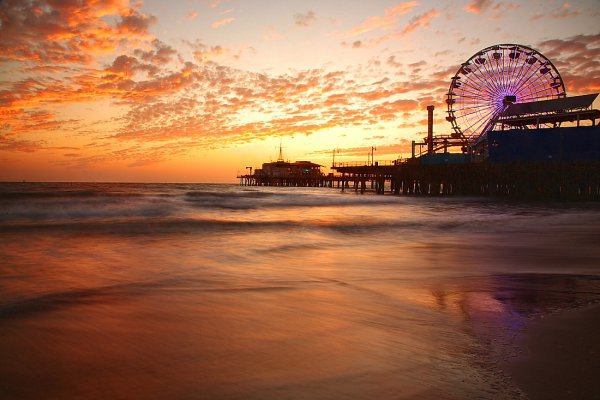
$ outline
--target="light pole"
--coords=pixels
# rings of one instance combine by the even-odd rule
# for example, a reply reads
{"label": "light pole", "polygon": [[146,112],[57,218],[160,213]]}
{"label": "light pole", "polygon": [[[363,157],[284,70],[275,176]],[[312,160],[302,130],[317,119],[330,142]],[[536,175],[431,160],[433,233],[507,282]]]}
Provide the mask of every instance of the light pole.
{"label": "light pole", "polygon": [[371,153],[370,151],[371,159],[371,165],[374,165],[374,152],[376,149],[376,147],[375,146],[371,146]]}

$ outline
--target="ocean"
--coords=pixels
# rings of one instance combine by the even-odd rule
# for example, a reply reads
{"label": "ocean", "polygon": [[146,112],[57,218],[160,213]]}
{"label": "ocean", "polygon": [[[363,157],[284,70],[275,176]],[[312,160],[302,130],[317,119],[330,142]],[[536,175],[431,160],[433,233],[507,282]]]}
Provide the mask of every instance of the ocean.
{"label": "ocean", "polygon": [[405,399],[511,399],[524,397],[502,367],[522,351],[515,339],[531,321],[564,310],[600,303],[600,203],[509,202],[491,198],[381,196],[329,188],[285,188],[198,184],[0,183],[0,399]]}

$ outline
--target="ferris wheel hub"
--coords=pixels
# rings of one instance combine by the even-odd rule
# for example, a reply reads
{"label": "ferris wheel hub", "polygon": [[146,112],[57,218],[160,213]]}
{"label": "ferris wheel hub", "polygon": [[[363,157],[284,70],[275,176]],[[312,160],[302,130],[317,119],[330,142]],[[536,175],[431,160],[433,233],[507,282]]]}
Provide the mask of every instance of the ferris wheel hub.
{"label": "ferris wheel hub", "polygon": [[503,105],[506,106],[517,102],[517,96],[515,95],[506,95],[503,100]]}

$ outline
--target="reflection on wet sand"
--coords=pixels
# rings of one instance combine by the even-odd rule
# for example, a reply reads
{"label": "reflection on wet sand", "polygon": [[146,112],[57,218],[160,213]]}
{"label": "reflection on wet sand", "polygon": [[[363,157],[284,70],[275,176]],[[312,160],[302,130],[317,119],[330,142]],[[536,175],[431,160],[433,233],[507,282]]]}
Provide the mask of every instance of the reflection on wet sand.
{"label": "reflection on wet sand", "polygon": [[[515,351],[514,339],[531,315],[597,300],[598,280],[587,277],[551,275],[495,275],[443,280],[437,282],[369,280],[344,282],[324,279],[307,282],[288,281],[275,286],[257,282],[234,287],[216,285],[205,291],[203,281],[173,281],[148,291],[140,288],[101,288],[89,293],[66,293],[62,296],[42,299],[47,303],[35,316],[25,303],[2,312],[0,351],[5,360],[0,368],[3,398],[37,398],[40,392],[51,393],[56,397],[121,398],[464,398],[479,396],[486,398],[515,398],[519,393],[496,366]],[[15,312],[21,306],[23,314]]]}

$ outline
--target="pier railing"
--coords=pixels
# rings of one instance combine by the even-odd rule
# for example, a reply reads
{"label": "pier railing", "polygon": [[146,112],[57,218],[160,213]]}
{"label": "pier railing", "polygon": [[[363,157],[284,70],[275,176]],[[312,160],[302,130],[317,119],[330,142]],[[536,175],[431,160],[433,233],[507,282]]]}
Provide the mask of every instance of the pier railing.
{"label": "pier railing", "polygon": [[394,160],[384,160],[372,162],[362,161],[338,162],[333,163],[332,168],[345,167],[350,167],[373,166],[392,166],[401,164],[405,160],[399,159]]}

